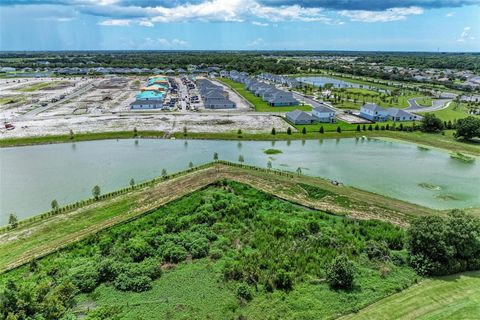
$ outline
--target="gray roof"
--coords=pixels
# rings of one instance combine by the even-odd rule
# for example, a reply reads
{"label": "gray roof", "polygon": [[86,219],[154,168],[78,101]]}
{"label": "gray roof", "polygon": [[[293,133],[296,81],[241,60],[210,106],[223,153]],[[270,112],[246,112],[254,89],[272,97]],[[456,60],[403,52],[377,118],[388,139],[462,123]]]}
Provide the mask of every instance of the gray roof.
{"label": "gray roof", "polygon": [[377,112],[381,111],[385,111],[385,109],[374,103],[367,103],[362,106],[362,108],[363,108],[373,111],[377,111]]}
{"label": "gray roof", "polygon": [[145,105],[162,104],[163,102],[163,100],[137,100],[133,102],[129,105]]}
{"label": "gray roof", "polygon": [[388,112],[390,116],[397,117],[405,117],[416,116],[412,114],[401,109],[395,108],[391,108],[387,109],[387,113]]}
{"label": "gray roof", "polygon": [[320,103],[320,106],[314,108],[314,110],[318,112],[325,113],[335,112],[335,110],[328,106],[322,103],[321,105]]}
{"label": "gray roof", "polygon": [[293,121],[304,120],[308,121],[315,120],[315,118],[311,116],[311,115],[303,111],[297,109],[286,113],[285,115],[289,118],[293,120]]}

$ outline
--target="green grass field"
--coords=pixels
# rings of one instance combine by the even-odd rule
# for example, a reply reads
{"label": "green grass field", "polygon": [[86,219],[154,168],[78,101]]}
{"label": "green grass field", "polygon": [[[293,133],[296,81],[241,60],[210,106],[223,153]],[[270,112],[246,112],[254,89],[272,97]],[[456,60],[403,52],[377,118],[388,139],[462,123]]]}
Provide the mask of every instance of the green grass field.
{"label": "green grass field", "polygon": [[25,95],[11,95],[13,96],[8,96],[0,98],[0,105],[5,105],[12,104],[20,102],[24,102],[27,99]]}
{"label": "green grass field", "polygon": [[347,316],[341,319],[363,320],[388,319],[410,319],[437,320],[460,319],[478,319],[480,316],[480,271],[477,271],[426,280],[402,292],[379,301],[355,314]]}
{"label": "green grass field", "polygon": [[254,106],[256,111],[263,112],[286,112],[298,109],[305,111],[309,111],[313,108],[308,105],[291,106],[279,107],[274,107],[270,106],[264,101],[259,97],[255,96],[254,94],[247,90],[243,84],[224,78],[217,78],[218,81],[222,82],[230,87],[242,96]]}
{"label": "green grass field", "polygon": [[[469,116],[468,112],[468,108],[466,104],[461,102],[458,106],[455,102],[451,102],[449,106],[447,108],[437,111],[433,111],[434,114],[441,119],[445,121],[452,121],[461,119],[466,117]],[[476,117],[480,117],[480,116],[474,116]]]}

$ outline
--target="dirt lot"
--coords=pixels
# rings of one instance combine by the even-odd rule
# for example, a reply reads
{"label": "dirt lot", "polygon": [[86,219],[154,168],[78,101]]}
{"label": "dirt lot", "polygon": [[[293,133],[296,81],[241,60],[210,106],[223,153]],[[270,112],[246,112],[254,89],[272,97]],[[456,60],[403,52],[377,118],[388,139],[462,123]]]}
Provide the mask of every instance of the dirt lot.
{"label": "dirt lot", "polygon": [[[276,116],[265,114],[258,114],[249,110],[245,102],[233,92],[229,93],[239,107],[233,112],[222,110],[203,110],[199,112],[187,111],[170,111],[156,110],[134,111],[130,110],[129,105],[134,99],[140,85],[146,81],[147,77],[116,77],[15,79],[15,83],[10,79],[4,79],[0,80],[1,97],[20,96],[19,102],[0,105],[0,115],[7,121],[14,125],[15,129],[10,131],[0,128],[0,139],[5,138],[66,134],[71,130],[77,133],[117,131],[130,131],[135,127],[139,130],[153,130],[171,132],[182,131],[185,125],[190,132],[221,132],[236,131],[240,129],[245,132],[269,132],[273,126],[278,130],[285,131],[289,125],[280,118]],[[62,94],[66,96],[58,102],[51,102],[51,98],[59,98]],[[49,105],[41,107],[39,103],[47,101]]]}

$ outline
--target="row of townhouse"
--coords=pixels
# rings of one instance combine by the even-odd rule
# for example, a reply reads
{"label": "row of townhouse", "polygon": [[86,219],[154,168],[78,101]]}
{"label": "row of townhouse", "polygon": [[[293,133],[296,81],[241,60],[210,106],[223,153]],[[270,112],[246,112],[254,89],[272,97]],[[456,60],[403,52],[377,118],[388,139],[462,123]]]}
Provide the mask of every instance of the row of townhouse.
{"label": "row of townhouse", "polygon": [[207,79],[197,79],[196,84],[200,95],[203,101],[205,108],[212,109],[231,109],[236,107],[236,105],[233,101],[229,100],[228,92],[227,92],[220,86],[213,83]]}
{"label": "row of townhouse", "polygon": [[169,107],[163,103],[166,95],[170,88],[170,81],[168,78],[161,76],[155,76],[148,79],[147,85],[140,88],[140,92],[136,96],[136,100],[129,105],[132,110],[151,109],[166,109]]}
{"label": "row of townhouse", "polygon": [[284,85],[290,88],[296,88],[300,87],[300,84],[296,79],[284,76],[271,74],[272,73],[262,73],[257,77],[260,79],[279,84]]}
{"label": "row of townhouse", "polygon": [[366,103],[361,107],[359,116],[370,121],[379,122],[391,120],[396,122],[421,120],[421,117],[417,115],[398,108],[391,108],[385,109],[374,103]]}
{"label": "row of townhouse", "polygon": [[299,101],[294,98],[292,93],[276,88],[276,87],[248,76],[248,74],[240,72],[234,71],[230,71],[229,78],[234,81],[239,82],[244,84],[247,90],[248,90],[258,97],[261,97],[262,100],[266,102],[271,106],[294,106],[299,105]]}
{"label": "row of townhouse", "polygon": [[318,106],[313,109],[311,114],[300,110],[294,110],[285,114],[286,119],[292,123],[297,125],[304,124],[310,124],[318,122],[325,123],[334,123],[335,121],[336,111],[329,106],[321,102]]}

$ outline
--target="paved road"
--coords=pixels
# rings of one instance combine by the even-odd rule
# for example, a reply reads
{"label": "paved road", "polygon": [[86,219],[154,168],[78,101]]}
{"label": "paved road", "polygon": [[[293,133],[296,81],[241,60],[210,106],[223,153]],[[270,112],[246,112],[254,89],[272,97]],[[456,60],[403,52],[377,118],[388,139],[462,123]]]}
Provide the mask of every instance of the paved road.
{"label": "paved road", "polygon": [[417,100],[422,98],[413,98],[408,100],[409,106],[403,110],[412,111],[420,111],[424,112],[429,111],[435,111],[443,109],[447,107],[451,101],[451,99],[432,99],[432,105],[433,106],[429,107],[422,106],[417,103]]}
{"label": "paved road", "polygon": [[[313,108],[318,107],[321,105],[321,102],[317,101],[313,99],[298,93],[294,92],[293,93],[293,97],[298,100],[300,101],[304,101],[306,104],[310,104]],[[343,113],[343,111],[335,107],[328,103],[323,103],[330,107],[336,111],[340,113]]]}
{"label": "paved road", "polygon": [[67,100],[74,98],[88,91],[94,87],[91,83],[90,83],[82,87],[70,94],[65,96],[65,98],[53,103],[49,103],[49,104],[43,107],[39,107],[32,110],[22,115],[15,118],[15,120],[26,120],[34,117],[40,113],[45,111],[58,105],[59,105]]}

